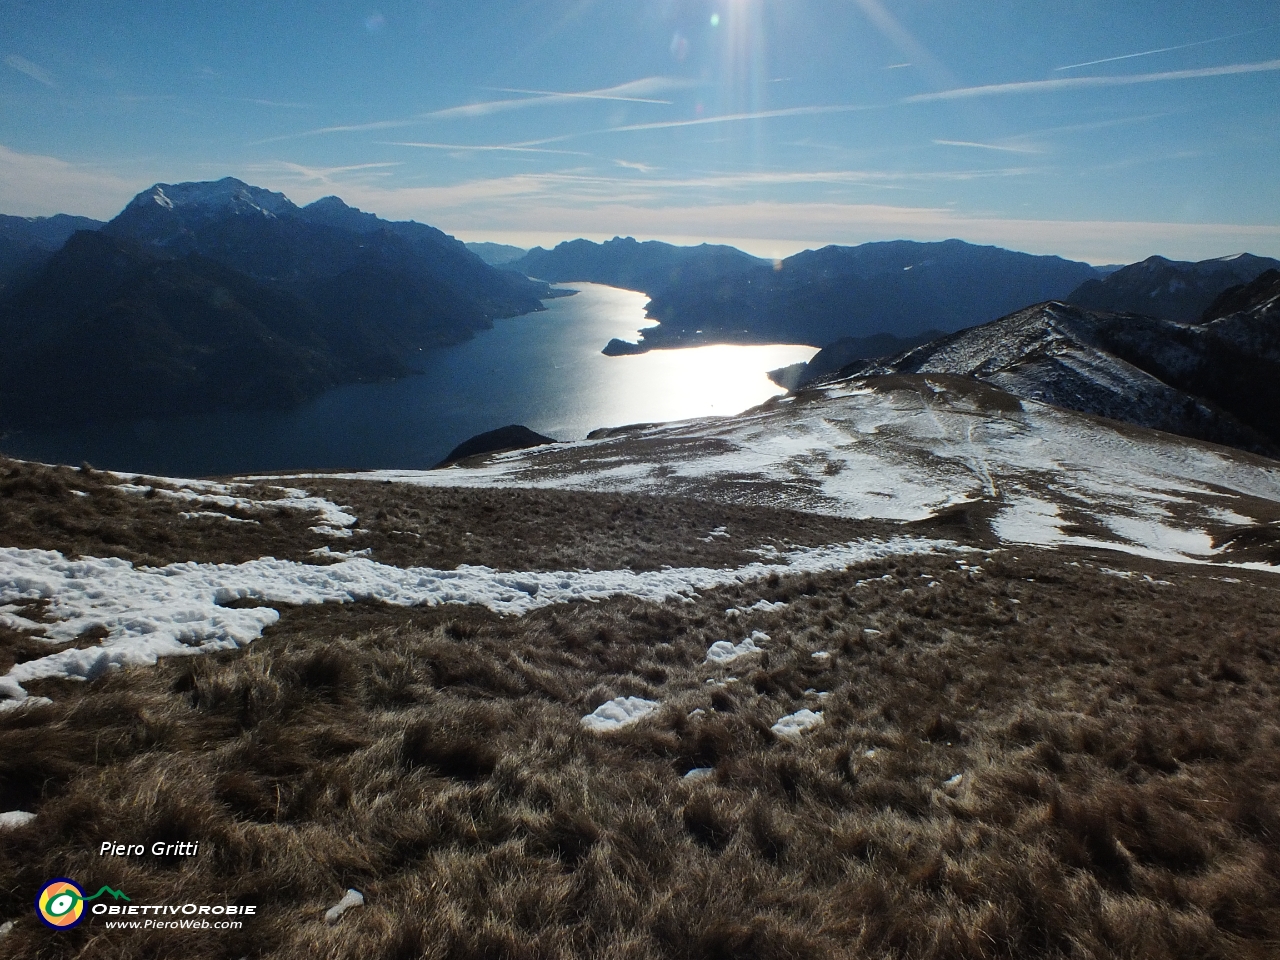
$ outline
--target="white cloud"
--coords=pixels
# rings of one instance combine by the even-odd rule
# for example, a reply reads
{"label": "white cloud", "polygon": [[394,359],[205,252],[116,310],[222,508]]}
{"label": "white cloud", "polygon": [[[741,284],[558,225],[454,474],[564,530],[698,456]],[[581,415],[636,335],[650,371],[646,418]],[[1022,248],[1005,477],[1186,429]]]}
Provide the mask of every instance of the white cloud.
{"label": "white cloud", "polygon": [[58,85],[52,75],[45,69],[21,56],[14,54],[6,57],[4,62],[11,68],[52,89],[57,89]]}
{"label": "white cloud", "polygon": [[509,88],[497,88],[504,91],[526,94],[520,97],[472,103],[421,113],[409,118],[330,126],[253,141],[252,146],[296,138],[327,134],[400,128],[420,124],[426,121],[486,116],[499,112],[588,101],[614,101],[668,105],[671,101],[653,98],[646,95],[693,86],[693,82],[674,78],[658,76],[640,79],[606,88],[584,91],[544,91]]}
{"label": "white cloud", "polygon": [[1043,152],[1033,147],[982,143],[978,142],[937,139],[931,141],[936,145],[980,149],[992,151],[1007,152],[1022,154],[1035,154]]}
{"label": "white cloud", "polygon": [[383,141],[379,145],[439,150],[456,153],[479,152],[508,152],[587,156],[594,156],[584,151],[575,151],[544,148],[522,144],[456,144],[436,142],[408,141]]}
{"label": "white cloud", "polygon": [[826,106],[806,106],[702,117],[681,120],[649,122],[624,125],[609,128],[602,132],[616,132],[645,131],[661,129],[796,116],[807,116],[877,109],[876,107],[857,105],[830,105]]}
{"label": "white cloud", "polygon": [[8,214],[30,216],[70,213],[106,219],[115,216],[132,197],[158,179],[128,179],[112,173],[46,156],[20,153],[0,145],[0,210]]}

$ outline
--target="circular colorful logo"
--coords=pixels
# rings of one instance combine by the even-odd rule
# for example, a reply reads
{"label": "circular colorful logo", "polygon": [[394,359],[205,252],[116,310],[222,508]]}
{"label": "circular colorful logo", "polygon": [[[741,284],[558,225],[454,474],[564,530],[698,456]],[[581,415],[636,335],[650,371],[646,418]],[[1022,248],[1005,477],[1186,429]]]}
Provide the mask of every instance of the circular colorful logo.
{"label": "circular colorful logo", "polygon": [[47,925],[59,929],[66,929],[76,926],[82,919],[85,911],[83,890],[72,880],[65,878],[56,878],[45,884],[36,898],[35,907],[40,917]]}

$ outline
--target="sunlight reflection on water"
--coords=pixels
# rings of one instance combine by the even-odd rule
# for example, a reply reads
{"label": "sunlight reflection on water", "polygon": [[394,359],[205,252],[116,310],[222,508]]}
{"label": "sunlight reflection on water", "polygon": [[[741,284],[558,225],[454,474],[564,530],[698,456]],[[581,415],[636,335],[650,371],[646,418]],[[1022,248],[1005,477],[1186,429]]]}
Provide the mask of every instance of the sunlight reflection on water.
{"label": "sunlight reflection on water", "polygon": [[596,427],[738,413],[785,391],[768,379],[766,371],[812,358],[817,348],[803,345],[722,345],[651,351],[644,354],[608,357],[599,352],[611,338],[635,341],[639,330],[654,323],[644,318],[647,295],[594,284],[565,284],[579,292],[572,297],[549,302],[549,310],[542,317],[555,324],[557,310],[571,311],[577,318],[575,328],[586,336],[578,341],[578,350],[566,342],[560,354],[579,379],[577,392],[563,408],[538,418],[552,434],[566,439],[580,437]]}
{"label": "sunlight reflection on water", "polygon": [[594,428],[737,413],[782,392],[765,374],[771,369],[811,358],[815,348],[795,345],[716,346],[656,351],[634,356],[609,357],[600,352],[612,337],[635,341],[639,329],[653,324],[644,319],[646,295],[599,285],[574,283],[575,295],[547,301],[545,311],[501,321],[464,344],[419,354],[422,374],[384,383],[340,386],[299,407],[281,411],[240,411],[104,425],[89,429],[30,432],[3,438],[0,449],[13,456],[74,464],[87,461],[98,467],[189,476],[296,469],[424,468],[436,464],[453,446],[476,434],[516,422],[560,440],[581,439]]}

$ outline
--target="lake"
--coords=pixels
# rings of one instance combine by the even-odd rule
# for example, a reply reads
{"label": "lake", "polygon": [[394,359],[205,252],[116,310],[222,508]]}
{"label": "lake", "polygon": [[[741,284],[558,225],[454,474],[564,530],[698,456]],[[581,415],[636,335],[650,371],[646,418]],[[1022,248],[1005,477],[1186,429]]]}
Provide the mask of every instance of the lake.
{"label": "lake", "polygon": [[126,471],[191,476],[300,469],[427,468],[440,461],[455,445],[476,434],[515,422],[560,440],[579,439],[599,427],[738,413],[783,392],[765,376],[767,370],[810,359],[817,348],[799,345],[707,346],[608,358],[600,352],[611,338],[634,340],[644,320],[645,294],[595,284],[577,283],[562,285],[579,293],[546,301],[546,311],[503,320],[466,343],[420,354],[421,374],[389,382],[340,386],[296,408],[277,411],[241,411],[157,420],[150,419],[89,428],[13,433],[0,440],[0,450],[11,456]]}

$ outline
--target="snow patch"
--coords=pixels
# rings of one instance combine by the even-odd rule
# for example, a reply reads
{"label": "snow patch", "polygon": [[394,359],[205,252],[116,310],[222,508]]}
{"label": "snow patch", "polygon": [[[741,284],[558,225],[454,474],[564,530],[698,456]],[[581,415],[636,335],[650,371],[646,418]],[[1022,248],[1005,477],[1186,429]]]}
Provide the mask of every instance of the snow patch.
{"label": "snow patch", "polygon": [[608,732],[633,724],[655,710],[658,706],[657,702],[635,697],[624,697],[611,700],[599,706],[591,713],[581,718],[581,725],[594,732]]}
{"label": "snow patch", "polygon": [[12,829],[20,827],[35,819],[36,814],[29,812],[18,810],[0,813],[0,829]]}
{"label": "snow patch", "polygon": [[365,904],[364,896],[358,891],[352,888],[347,890],[343,898],[339,901],[326,912],[324,918],[326,923],[334,924],[350,909],[361,907]]}
{"label": "snow patch", "polygon": [[182,519],[196,519],[204,517],[217,518],[230,522],[251,524],[258,525],[260,522],[256,520],[234,517],[224,513],[216,511],[196,511],[194,512],[182,512],[179,514]]}
{"label": "snow patch", "polygon": [[713,643],[707,652],[705,662],[723,664],[751,654],[764,652],[756,643],[770,641],[770,636],[760,631],[754,631],[751,636],[736,644],[724,640]]}
{"label": "snow patch", "polygon": [[780,738],[794,741],[798,741],[803,733],[823,723],[823,718],[821,712],[814,712],[806,708],[781,718],[771,727],[772,732]]}

